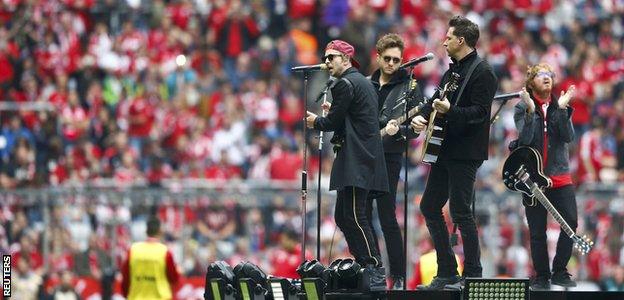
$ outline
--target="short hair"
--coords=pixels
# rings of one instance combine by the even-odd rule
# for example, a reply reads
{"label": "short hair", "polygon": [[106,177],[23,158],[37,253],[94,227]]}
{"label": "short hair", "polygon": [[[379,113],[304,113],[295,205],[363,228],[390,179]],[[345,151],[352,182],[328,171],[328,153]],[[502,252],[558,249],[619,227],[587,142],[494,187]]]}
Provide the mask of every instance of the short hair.
{"label": "short hair", "polygon": [[474,49],[479,38],[479,29],[478,25],[471,21],[469,19],[459,15],[455,15],[448,23],[449,27],[454,27],[453,35],[464,38],[468,46]]}
{"label": "short hair", "polygon": [[404,41],[402,39],[398,34],[392,33],[388,33],[390,34],[386,34],[380,38],[377,42],[376,47],[377,53],[380,54],[386,50],[390,48],[399,48],[402,54],[405,47]]}
{"label": "short hair", "polygon": [[532,92],[531,83],[533,81],[537,74],[539,70],[545,69],[554,74],[553,68],[548,64],[546,63],[541,63],[531,66],[529,65],[527,68],[527,72],[525,81],[524,85],[527,91],[530,93]]}
{"label": "short hair", "polygon": [[155,216],[151,216],[147,221],[147,234],[149,237],[153,237],[159,234],[160,234],[160,228],[161,224],[159,219]]}

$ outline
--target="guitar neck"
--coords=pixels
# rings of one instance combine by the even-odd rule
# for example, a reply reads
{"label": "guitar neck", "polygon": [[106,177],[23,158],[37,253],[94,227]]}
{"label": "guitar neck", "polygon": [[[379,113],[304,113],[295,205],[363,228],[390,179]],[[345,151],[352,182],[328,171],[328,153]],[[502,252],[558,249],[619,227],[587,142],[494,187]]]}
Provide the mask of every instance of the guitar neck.
{"label": "guitar neck", "polygon": [[[408,111],[408,115],[406,119],[406,116],[402,114],[401,116],[396,119],[398,124],[403,124],[407,119],[411,118],[415,115],[420,111],[421,106],[417,106]],[[380,133],[382,137],[386,135],[387,133],[384,126],[380,131]]]}
{"label": "guitar neck", "polygon": [[407,119],[405,115],[401,115],[398,119],[397,117],[397,122],[398,124],[402,124],[408,119],[412,117],[417,114],[420,110],[420,106],[417,106],[408,111],[407,117]]}
{"label": "guitar neck", "polygon": [[533,183],[531,190],[532,190],[533,194],[538,200],[546,209],[560,225],[561,227],[569,237],[575,236],[575,234],[571,227],[567,223],[560,214],[554,207],[541,190],[537,185]]}

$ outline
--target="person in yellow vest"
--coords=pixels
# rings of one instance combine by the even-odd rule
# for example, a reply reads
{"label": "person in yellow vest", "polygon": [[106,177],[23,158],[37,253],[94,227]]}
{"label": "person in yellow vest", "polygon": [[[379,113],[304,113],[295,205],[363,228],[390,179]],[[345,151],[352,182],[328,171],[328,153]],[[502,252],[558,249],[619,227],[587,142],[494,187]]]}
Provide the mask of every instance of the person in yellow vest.
{"label": "person in yellow vest", "polygon": [[[414,264],[414,271],[413,276],[407,285],[408,289],[416,289],[418,285],[426,285],[430,284],[433,280],[437,273],[438,266],[437,265],[437,256],[435,250],[431,250],[421,256],[419,260]],[[463,264],[459,256],[455,253],[455,257],[457,265],[457,271],[461,274],[463,268]],[[454,288],[453,286],[449,286],[450,290]]]}
{"label": "person in yellow vest", "polygon": [[124,295],[128,300],[139,299],[148,299],[152,300],[161,299],[173,299],[173,291],[179,277],[179,274],[171,253],[168,249],[166,245],[160,242],[160,221],[155,217],[150,217],[147,222],[147,240],[143,242],[137,242],[133,243],[128,253],[127,259],[122,267],[122,290]]}

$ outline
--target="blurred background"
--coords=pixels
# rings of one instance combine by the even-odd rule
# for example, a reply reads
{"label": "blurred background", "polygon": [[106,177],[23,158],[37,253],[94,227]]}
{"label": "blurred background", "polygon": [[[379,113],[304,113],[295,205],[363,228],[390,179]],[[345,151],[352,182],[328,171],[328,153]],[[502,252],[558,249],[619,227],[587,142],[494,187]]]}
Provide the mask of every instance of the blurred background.
{"label": "blurred background", "polygon": [[[375,42],[383,33],[396,32],[406,40],[404,61],[433,51],[437,59],[417,66],[414,74],[426,96],[431,96],[450,61],[441,45],[451,16],[461,13],[480,25],[479,53],[491,63],[499,79],[499,94],[521,90],[527,65],[546,62],[556,69],[556,94],[573,84],[578,88],[572,103],[576,138],[571,147],[572,168],[578,188],[579,232],[586,234],[597,243],[589,256],[574,255],[569,268],[584,290],[624,290],[624,129],[624,1],[488,0],[470,1],[392,0],[0,0],[0,252],[13,254],[14,296],[20,299],[46,299],[59,290],[74,288],[82,297],[118,298],[119,267],[131,242],[144,238],[146,216],[156,214],[163,220],[166,240],[185,278],[176,293],[178,299],[202,299],[204,270],[211,261],[224,260],[234,265],[244,259],[256,263],[268,274],[284,274],[301,263],[298,244],[301,234],[301,174],[304,139],[308,141],[308,252],[316,253],[316,200],[319,160],[323,201],[321,226],[322,262],[349,255],[343,238],[333,223],[334,193],[326,192],[333,155],[328,145],[319,157],[317,131],[303,137],[301,122],[305,112],[302,75],[289,73],[290,67],[318,63],[328,40],[340,38],[354,45],[365,76],[375,70]],[[509,142],[517,137],[512,117],[516,98],[505,105],[491,132],[490,158],[479,170],[476,210],[479,226],[485,276],[529,277],[528,231],[519,195],[507,192],[499,177]],[[417,210],[428,167],[418,162],[422,137],[410,146],[408,174],[408,279],[411,289],[421,281],[420,258],[432,250],[424,220]],[[320,71],[310,78],[308,100],[316,99],[328,77]],[[553,251],[559,226],[551,221],[548,236]],[[399,185],[399,221],[403,225],[403,177]],[[318,104],[310,100],[308,110],[320,111]],[[461,246],[454,248],[461,258]]]}

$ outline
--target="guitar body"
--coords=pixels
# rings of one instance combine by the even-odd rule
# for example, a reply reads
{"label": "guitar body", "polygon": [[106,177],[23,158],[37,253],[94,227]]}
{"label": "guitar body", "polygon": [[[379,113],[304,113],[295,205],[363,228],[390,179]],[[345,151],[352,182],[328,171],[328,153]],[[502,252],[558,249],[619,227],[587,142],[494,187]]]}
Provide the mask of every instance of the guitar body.
{"label": "guitar body", "polygon": [[[530,176],[530,179],[542,189],[552,186],[552,182],[543,172],[543,163],[542,158],[538,151],[533,148],[525,146],[521,146],[514,150],[509,156],[505,162],[503,168],[503,178],[505,179],[507,172],[508,176],[515,176],[513,175],[523,164]],[[523,190],[509,181],[505,185],[509,190],[523,193],[529,197],[523,197],[523,203],[527,206],[535,206],[537,202],[528,191]]]}
{"label": "guitar body", "polygon": [[[446,131],[446,121],[444,115],[439,113],[434,109],[430,115],[427,127],[425,131],[425,140],[421,155],[421,161],[428,164],[431,164],[436,162],[440,153],[442,144],[444,140]],[[449,79],[444,88],[440,94],[440,99],[446,99],[450,92],[455,91],[458,87],[459,74],[453,72],[449,77]]]}
{"label": "guitar body", "polygon": [[591,249],[593,245],[593,241],[585,236],[578,236],[553,205],[541,189],[552,186],[551,180],[542,173],[542,162],[541,155],[534,148],[522,146],[513,151],[504,163],[502,176],[505,186],[512,191],[519,192],[529,197],[522,197],[526,199],[530,197],[532,202],[540,202],[543,206],[561,227],[561,228],[573,242],[576,249],[583,255],[587,254]]}
{"label": "guitar body", "polygon": [[445,137],[445,126],[446,120],[444,114],[439,114],[434,111],[430,116],[427,129],[424,143],[428,146],[424,149],[423,153],[422,162],[430,164],[436,162],[441,150],[442,143]]}

